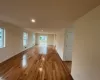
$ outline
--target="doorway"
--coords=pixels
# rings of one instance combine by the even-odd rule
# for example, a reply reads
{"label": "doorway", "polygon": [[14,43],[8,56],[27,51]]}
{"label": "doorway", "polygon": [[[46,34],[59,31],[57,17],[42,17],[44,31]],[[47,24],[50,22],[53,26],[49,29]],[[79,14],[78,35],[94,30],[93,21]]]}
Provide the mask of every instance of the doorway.
{"label": "doorway", "polygon": [[47,46],[47,36],[39,36],[39,45],[46,46]]}

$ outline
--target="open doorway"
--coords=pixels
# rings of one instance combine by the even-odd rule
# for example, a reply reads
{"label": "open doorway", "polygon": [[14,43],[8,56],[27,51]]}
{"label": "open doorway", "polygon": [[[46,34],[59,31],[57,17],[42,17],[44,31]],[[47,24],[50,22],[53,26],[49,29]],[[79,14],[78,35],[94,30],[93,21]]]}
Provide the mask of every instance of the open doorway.
{"label": "open doorway", "polygon": [[47,38],[49,37],[45,36],[39,36],[39,45],[47,46]]}

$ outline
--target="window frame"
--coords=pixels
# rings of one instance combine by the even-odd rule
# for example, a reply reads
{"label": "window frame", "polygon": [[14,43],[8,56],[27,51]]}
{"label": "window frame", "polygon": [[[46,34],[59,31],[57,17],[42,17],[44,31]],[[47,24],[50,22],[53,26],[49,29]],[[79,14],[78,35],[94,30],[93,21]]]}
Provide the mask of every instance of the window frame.
{"label": "window frame", "polygon": [[[28,44],[28,33],[27,32],[23,32],[23,45],[25,48]],[[26,37],[25,38],[25,36],[26,36]]]}
{"label": "window frame", "polygon": [[2,36],[1,34],[2,38],[2,46],[1,44],[0,48],[4,48],[5,46],[5,29],[1,27],[0,28],[2,31]]}

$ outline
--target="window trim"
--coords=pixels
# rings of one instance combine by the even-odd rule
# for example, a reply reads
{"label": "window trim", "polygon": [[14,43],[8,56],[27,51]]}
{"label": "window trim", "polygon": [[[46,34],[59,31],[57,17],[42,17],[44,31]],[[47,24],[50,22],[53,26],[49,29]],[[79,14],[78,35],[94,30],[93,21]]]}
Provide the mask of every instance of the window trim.
{"label": "window trim", "polygon": [[2,35],[3,38],[2,43],[3,43],[1,47],[0,48],[4,48],[5,46],[5,29],[1,27],[0,28],[1,29],[3,30],[3,35],[2,33],[3,37]]}
{"label": "window trim", "polygon": [[[28,33],[27,32],[23,32],[23,45],[25,48],[28,44]],[[26,39],[25,39],[25,35],[27,34]],[[26,44],[24,43],[24,39],[26,42]]]}

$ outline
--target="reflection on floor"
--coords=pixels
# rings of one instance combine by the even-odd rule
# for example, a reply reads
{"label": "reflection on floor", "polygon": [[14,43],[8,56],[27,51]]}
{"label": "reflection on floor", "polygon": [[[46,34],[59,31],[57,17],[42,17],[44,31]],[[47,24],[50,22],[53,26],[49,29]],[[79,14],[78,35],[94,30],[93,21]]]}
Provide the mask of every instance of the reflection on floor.
{"label": "reflection on floor", "polygon": [[39,46],[39,50],[38,50],[40,54],[47,54],[47,45],[39,45],[38,48]]}
{"label": "reflection on floor", "polygon": [[11,59],[10,59],[7,61],[6,61],[0,65],[0,80],[73,80],[69,72],[67,67],[65,67],[59,56],[54,48],[50,47],[46,48],[48,47],[34,47],[34,48],[27,50],[29,51],[23,52],[23,53],[16,56]]}

